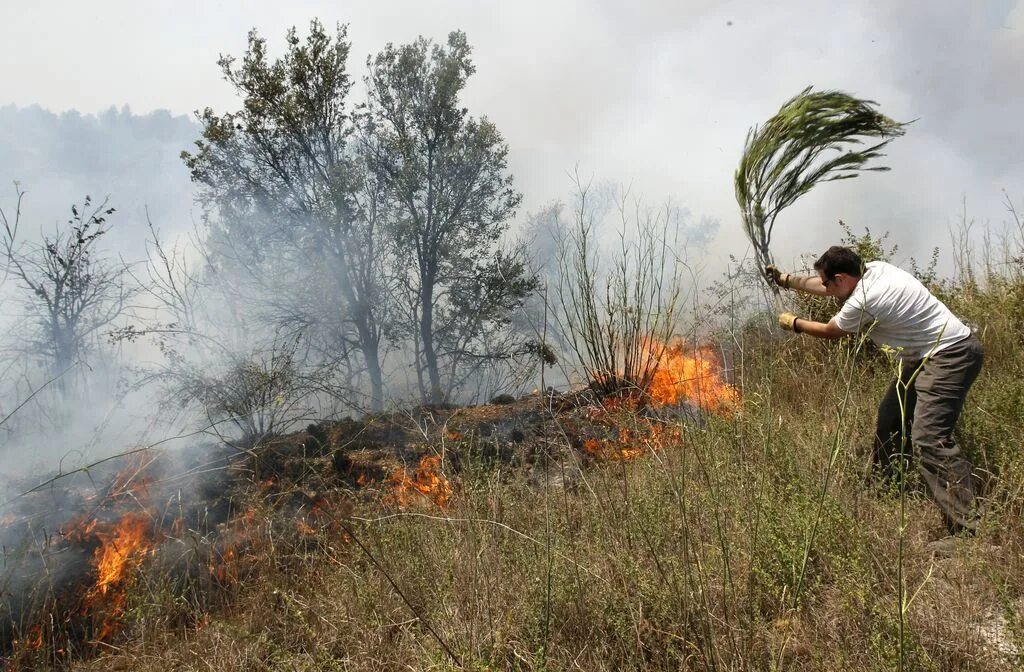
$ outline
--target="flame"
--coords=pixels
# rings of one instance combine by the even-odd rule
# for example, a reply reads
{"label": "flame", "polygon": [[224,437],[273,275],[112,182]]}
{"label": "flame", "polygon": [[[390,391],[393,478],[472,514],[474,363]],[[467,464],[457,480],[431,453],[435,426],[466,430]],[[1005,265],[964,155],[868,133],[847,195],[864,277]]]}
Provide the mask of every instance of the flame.
{"label": "flame", "polygon": [[389,479],[388,483],[392,491],[384,500],[401,508],[409,506],[416,495],[424,496],[440,508],[444,508],[448,503],[452,495],[452,488],[450,483],[441,471],[441,460],[439,456],[429,455],[422,458],[417,468],[411,475],[403,468],[396,470]]}
{"label": "flame", "polygon": [[239,568],[237,561],[237,555],[234,549],[229,547],[216,561],[210,563],[209,569],[214,579],[221,585],[230,585],[237,581]]}
{"label": "flame", "polygon": [[84,539],[83,535],[91,535],[101,543],[94,552],[93,561],[97,575],[96,583],[86,592],[83,603],[85,613],[93,615],[99,625],[96,639],[103,642],[120,629],[119,619],[126,607],[131,573],[156,546],[156,541],[149,515],[139,512],[132,512],[124,516],[114,525],[100,523],[95,519],[82,523],[80,527],[65,534],[68,539]]}
{"label": "flame", "polygon": [[617,435],[606,438],[590,438],[585,440],[583,444],[584,451],[596,457],[613,461],[624,461],[631,460],[654,451],[659,451],[667,445],[678,445],[682,439],[680,428],[645,422],[641,422],[633,429],[619,427]]}
{"label": "flame", "polygon": [[95,557],[98,576],[95,590],[105,595],[111,587],[120,583],[128,571],[139,563],[143,555],[152,550],[154,545],[149,539],[151,526],[148,516],[138,513],[126,514],[110,533],[101,532],[96,535],[104,542],[97,550]]}
{"label": "flame", "polygon": [[68,521],[62,528],[60,532],[63,537],[70,542],[75,543],[84,543],[92,537],[99,522],[96,518],[87,519],[81,515]]}
{"label": "flame", "polygon": [[44,642],[44,633],[42,625],[37,624],[31,627],[27,633],[25,639],[13,639],[11,643],[15,649],[22,648],[26,650],[35,651],[42,649]]}
{"label": "flame", "polygon": [[650,349],[653,358],[661,354],[649,390],[650,396],[655,402],[666,405],[674,405],[687,401],[695,404],[703,411],[731,416],[738,404],[739,396],[736,388],[724,381],[721,374],[721,363],[709,347],[692,347],[680,341],[666,346],[656,345]]}
{"label": "flame", "polygon": [[[81,615],[90,618],[96,624],[95,641],[106,640],[119,629],[121,616],[126,608],[132,573],[163,538],[163,534],[154,530],[150,487],[154,480],[145,472],[156,458],[141,453],[131,464],[117,473],[104,495],[96,500],[96,509],[89,515],[84,515],[71,519],[60,529],[65,542],[94,548],[91,563],[95,571],[95,582],[84,590],[81,605]],[[114,511],[129,506],[134,510],[112,519],[110,514]],[[172,530],[184,529],[184,521],[179,519],[170,525]]]}
{"label": "flame", "polygon": [[623,430],[626,435],[625,439],[621,436],[616,439],[599,439],[591,438],[584,441],[583,447],[585,451],[593,456],[614,461],[622,461],[631,460],[647,452],[648,447],[631,442],[628,436],[628,431]]}
{"label": "flame", "polygon": [[106,492],[103,504],[114,505],[120,500],[128,500],[143,505],[151,499],[150,487],[155,480],[149,472],[150,467],[159,459],[159,452],[149,449],[139,452],[129,457],[129,464],[117,473]]}

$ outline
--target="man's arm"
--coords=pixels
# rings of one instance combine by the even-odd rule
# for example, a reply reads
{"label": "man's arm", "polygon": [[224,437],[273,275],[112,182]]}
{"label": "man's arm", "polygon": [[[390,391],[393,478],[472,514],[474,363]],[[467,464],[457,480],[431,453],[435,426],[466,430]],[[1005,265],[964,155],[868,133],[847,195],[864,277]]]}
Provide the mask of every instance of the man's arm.
{"label": "man's arm", "polygon": [[826,288],[822,283],[818,276],[797,276],[790,273],[786,278],[786,283],[783,287],[819,296],[827,296]]}
{"label": "man's arm", "polygon": [[835,324],[835,320],[830,320],[827,324],[806,319],[800,318],[796,318],[794,322],[794,330],[798,333],[804,333],[818,338],[832,340],[841,338],[851,333],[842,330]]}
{"label": "man's arm", "polygon": [[827,323],[828,324],[797,317],[794,313],[784,313],[779,316],[779,323],[781,328],[798,333],[804,333],[819,338],[831,340],[840,338],[850,333],[839,328],[836,324],[834,318]]}
{"label": "man's arm", "polygon": [[817,275],[809,276],[799,276],[781,271],[773,265],[767,265],[764,270],[766,276],[776,284],[783,288],[796,290],[819,296],[827,296],[826,289]]}

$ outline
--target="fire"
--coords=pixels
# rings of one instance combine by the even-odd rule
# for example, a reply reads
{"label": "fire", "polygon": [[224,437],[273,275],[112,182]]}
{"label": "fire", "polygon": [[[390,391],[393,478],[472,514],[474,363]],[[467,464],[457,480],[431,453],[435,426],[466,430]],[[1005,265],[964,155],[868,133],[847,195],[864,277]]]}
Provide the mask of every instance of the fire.
{"label": "fire", "polygon": [[452,486],[448,480],[441,471],[441,460],[439,456],[429,455],[422,458],[417,468],[411,475],[402,467],[393,473],[388,482],[392,490],[384,500],[400,507],[407,507],[416,495],[424,496],[440,508],[444,508],[448,503],[452,495]]}
{"label": "fire", "polygon": [[[80,616],[90,619],[96,625],[92,635],[95,641],[105,641],[120,628],[120,619],[126,608],[133,573],[164,538],[164,533],[154,529],[154,512],[150,489],[154,479],[146,472],[156,459],[148,454],[140,454],[125,468],[118,472],[107,489],[96,497],[92,513],[71,519],[60,529],[64,542],[93,549],[91,563],[95,578],[91,584],[83,587]],[[176,520],[169,529],[183,531],[185,522]]]}
{"label": "fire", "polygon": [[590,438],[585,440],[583,444],[584,451],[596,457],[609,460],[614,462],[631,460],[672,445],[679,445],[683,439],[679,428],[646,422],[641,422],[633,429],[619,427],[617,435],[604,438]]}
{"label": "fire", "polygon": [[11,642],[13,647],[18,648],[22,647],[28,650],[37,651],[43,648],[44,640],[44,634],[43,627],[37,624],[31,627],[24,639],[15,639]]}
{"label": "fire", "polygon": [[681,341],[670,345],[652,348],[655,357],[658,350],[663,350],[649,389],[650,396],[657,404],[674,405],[684,401],[690,401],[704,411],[728,415],[734,411],[739,400],[737,389],[722,379],[720,362],[710,347],[692,348]]}
{"label": "fire", "polygon": [[209,569],[213,578],[221,585],[229,585],[237,582],[239,569],[237,561],[237,554],[233,548],[228,548],[215,562],[211,561]]}
{"label": "fire", "polygon": [[153,528],[150,516],[147,512],[129,512],[114,523],[106,522],[95,517],[88,519],[80,518],[73,521],[61,531],[67,543],[88,544],[98,543],[93,554],[92,563],[96,573],[95,583],[85,591],[81,604],[82,610],[81,615],[90,617],[97,626],[95,637],[96,641],[104,641],[120,629],[120,618],[126,607],[132,573],[142,562],[145,557],[154,551],[159,540]]}
{"label": "fire", "polygon": [[[729,416],[738,408],[739,398],[738,390],[723,379],[721,363],[709,347],[697,348],[678,341],[670,345],[652,344],[646,350],[648,360],[658,362],[645,394],[622,394],[602,397],[600,405],[590,406],[586,412],[587,419],[599,427],[599,436],[585,439],[582,445],[583,451],[595,457],[613,461],[631,460],[666,447],[680,445],[683,440],[681,429],[673,424],[656,421],[637,412],[646,404],[672,406],[688,403],[693,404],[703,412]],[[622,426],[628,418],[629,427]]]}
{"label": "fire", "polygon": [[98,576],[94,591],[105,595],[111,587],[120,584],[129,570],[135,567],[146,553],[152,550],[154,545],[149,538],[151,526],[148,516],[141,513],[129,513],[109,532],[100,532],[96,534],[103,544],[96,550],[95,561]]}
{"label": "fire", "polygon": [[631,460],[644,454],[648,449],[644,446],[631,443],[620,438],[618,440],[590,438],[584,441],[583,447],[585,451],[593,456],[614,461],[622,461]]}

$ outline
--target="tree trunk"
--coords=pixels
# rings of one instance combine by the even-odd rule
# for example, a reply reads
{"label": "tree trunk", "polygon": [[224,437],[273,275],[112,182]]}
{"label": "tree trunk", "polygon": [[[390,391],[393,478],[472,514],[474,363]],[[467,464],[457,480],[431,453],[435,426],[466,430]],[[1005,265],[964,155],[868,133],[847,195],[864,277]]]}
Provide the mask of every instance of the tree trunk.
{"label": "tree trunk", "polygon": [[433,339],[433,325],[432,321],[433,313],[432,297],[433,293],[433,281],[425,281],[421,288],[421,307],[420,332],[425,365],[428,373],[430,388],[426,402],[433,404],[440,404],[445,400],[441,385],[437,359]]}
{"label": "tree trunk", "polygon": [[363,334],[364,329],[360,327],[360,340],[371,387],[371,397],[370,401],[371,411],[376,412],[383,412],[384,404],[382,373],[379,358],[379,343],[368,334]]}
{"label": "tree trunk", "polygon": [[56,389],[62,394],[70,393],[70,371],[75,362],[75,349],[74,336],[66,326],[59,323],[55,316],[51,321],[52,345],[54,349],[53,375]]}

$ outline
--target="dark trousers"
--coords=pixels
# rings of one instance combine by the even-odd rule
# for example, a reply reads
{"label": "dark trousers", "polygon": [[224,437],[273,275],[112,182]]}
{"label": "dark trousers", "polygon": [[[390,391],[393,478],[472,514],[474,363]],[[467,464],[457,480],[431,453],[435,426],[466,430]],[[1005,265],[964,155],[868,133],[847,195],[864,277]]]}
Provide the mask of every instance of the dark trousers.
{"label": "dark trousers", "polygon": [[[900,378],[892,382],[879,407],[874,448],[874,465],[888,478],[899,478],[909,465],[913,449],[918,453],[918,470],[952,532],[975,531],[978,524],[978,514],[975,499],[977,487],[972,465],[963,455],[953,436],[954,428],[963,408],[968,391],[981,370],[983,362],[983,349],[977,338],[973,335],[923,360],[904,361]],[[903,413],[899,402],[903,398]]]}

